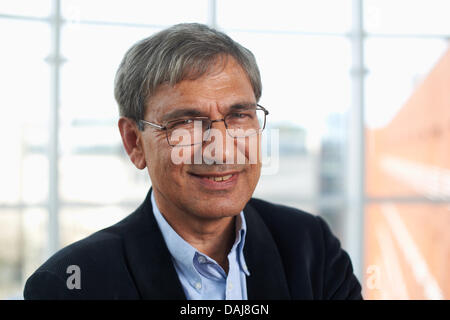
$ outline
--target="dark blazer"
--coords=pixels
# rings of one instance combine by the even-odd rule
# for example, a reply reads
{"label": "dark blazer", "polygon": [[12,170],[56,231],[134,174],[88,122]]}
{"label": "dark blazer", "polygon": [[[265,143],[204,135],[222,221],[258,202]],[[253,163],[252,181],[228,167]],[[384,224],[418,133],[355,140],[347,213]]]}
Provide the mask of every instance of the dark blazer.
{"label": "dark blazer", "polygon": [[[24,299],[186,299],[166,245],[153,214],[149,192],[143,204],[134,212],[116,224],[93,234],[60,250],[35,271],[27,281],[24,290]],[[252,198],[244,209],[247,228],[244,255],[250,274],[247,278],[248,299],[361,299],[361,287],[353,272],[351,262],[346,252],[341,249],[339,241],[335,238],[322,218],[289,207],[278,205]],[[66,273],[69,265],[77,265],[80,269],[80,289],[68,289],[66,282],[71,273]]]}

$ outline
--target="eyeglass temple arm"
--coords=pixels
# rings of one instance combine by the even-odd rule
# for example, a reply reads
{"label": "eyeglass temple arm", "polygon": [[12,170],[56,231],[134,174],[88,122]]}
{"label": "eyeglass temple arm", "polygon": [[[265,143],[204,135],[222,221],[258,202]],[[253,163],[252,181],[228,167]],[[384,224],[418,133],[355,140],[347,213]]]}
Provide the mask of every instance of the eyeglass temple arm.
{"label": "eyeglass temple arm", "polygon": [[149,122],[145,120],[139,120],[140,123],[146,124],[158,129],[162,130],[166,130],[166,128],[167,127],[163,126]]}
{"label": "eyeglass temple arm", "polygon": [[265,108],[262,106],[258,104],[257,103],[257,107],[259,107],[261,111],[262,110],[265,114],[266,115],[270,114],[269,113],[269,111]]}

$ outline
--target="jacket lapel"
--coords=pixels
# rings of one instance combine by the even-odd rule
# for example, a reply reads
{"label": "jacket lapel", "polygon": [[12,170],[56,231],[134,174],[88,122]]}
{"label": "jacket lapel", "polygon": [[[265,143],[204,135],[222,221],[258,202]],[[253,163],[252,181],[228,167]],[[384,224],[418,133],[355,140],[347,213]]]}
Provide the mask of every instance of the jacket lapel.
{"label": "jacket lapel", "polygon": [[244,209],[244,213],[247,225],[247,233],[245,241],[244,252],[246,263],[249,269],[250,275],[247,279],[247,294],[249,300],[256,300],[275,299],[285,300],[290,299],[290,295],[281,258],[274,240],[269,230],[264,222],[255,209],[249,203]]}
{"label": "jacket lapel", "polygon": [[[142,299],[160,300],[169,299],[186,299],[185,295],[175,269],[169,252],[153,214],[150,196],[152,190],[151,188],[145,200],[137,210],[122,222],[126,231],[123,235],[126,256],[130,273]],[[274,240],[266,225],[255,209],[249,204],[243,209],[247,225],[247,231],[244,249],[244,256],[251,275],[247,279],[247,294],[249,300],[280,299],[290,299],[289,291],[281,258]]]}
{"label": "jacket lapel", "polygon": [[151,188],[143,204],[131,215],[129,220],[124,222],[129,224],[124,235],[125,254],[127,255],[128,267],[142,299],[160,300],[167,299],[186,299],[185,295],[172,262],[171,257],[153,214],[150,196]]}

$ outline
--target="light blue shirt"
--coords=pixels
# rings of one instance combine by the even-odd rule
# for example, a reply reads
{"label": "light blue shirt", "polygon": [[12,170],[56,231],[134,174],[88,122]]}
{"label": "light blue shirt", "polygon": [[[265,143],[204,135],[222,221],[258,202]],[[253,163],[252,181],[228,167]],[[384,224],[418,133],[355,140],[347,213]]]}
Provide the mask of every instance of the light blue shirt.
{"label": "light blue shirt", "polygon": [[153,212],[170,253],[179,279],[182,285],[185,294],[188,300],[247,300],[246,276],[250,275],[246,265],[243,253],[246,231],[246,224],[244,215],[242,211],[236,218],[236,238],[231,250],[228,255],[229,269],[227,275],[221,266],[214,260],[197,250],[176,233],[174,229],[170,226],[157,207],[152,191],[151,197]]}

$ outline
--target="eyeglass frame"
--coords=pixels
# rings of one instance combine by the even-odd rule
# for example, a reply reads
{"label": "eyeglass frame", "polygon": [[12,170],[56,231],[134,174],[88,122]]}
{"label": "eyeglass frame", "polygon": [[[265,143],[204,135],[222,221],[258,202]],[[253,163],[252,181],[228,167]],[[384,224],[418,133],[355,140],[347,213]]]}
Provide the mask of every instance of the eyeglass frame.
{"label": "eyeglass frame", "polygon": [[[177,145],[170,144],[168,134],[168,129],[167,125],[172,122],[178,121],[181,119],[176,119],[168,121],[165,125],[161,125],[141,119],[138,122],[138,126],[140,130],[144,130],[142,125],[149,125],[154,128],[160,130],[165,131],[166,135],[166,139],[170,147],[176,147]],[[241,138],[239,137],[234,137],[229,134],[228,130],[228,126],[225,120],[225,118],[212,120],[207,117],[193,117],[189,119],[209,120],[209,127],[204,131],[210,131],[211,127],[214,122],[222,122],[223,120],[227,133],[233,138]],[[262,110],[264,113],[264,122],[262,128],[253,135],[245,136],[243,137],[249,137],[262,132],[265,128],[266,124],[266,119],[269,112],[266,108],[256,103],[256,110]],[[190,145],[185,146],[191,146],[196,145],[201,143],[193,143]],[[208,140],[202,139],[201,145]]]}

